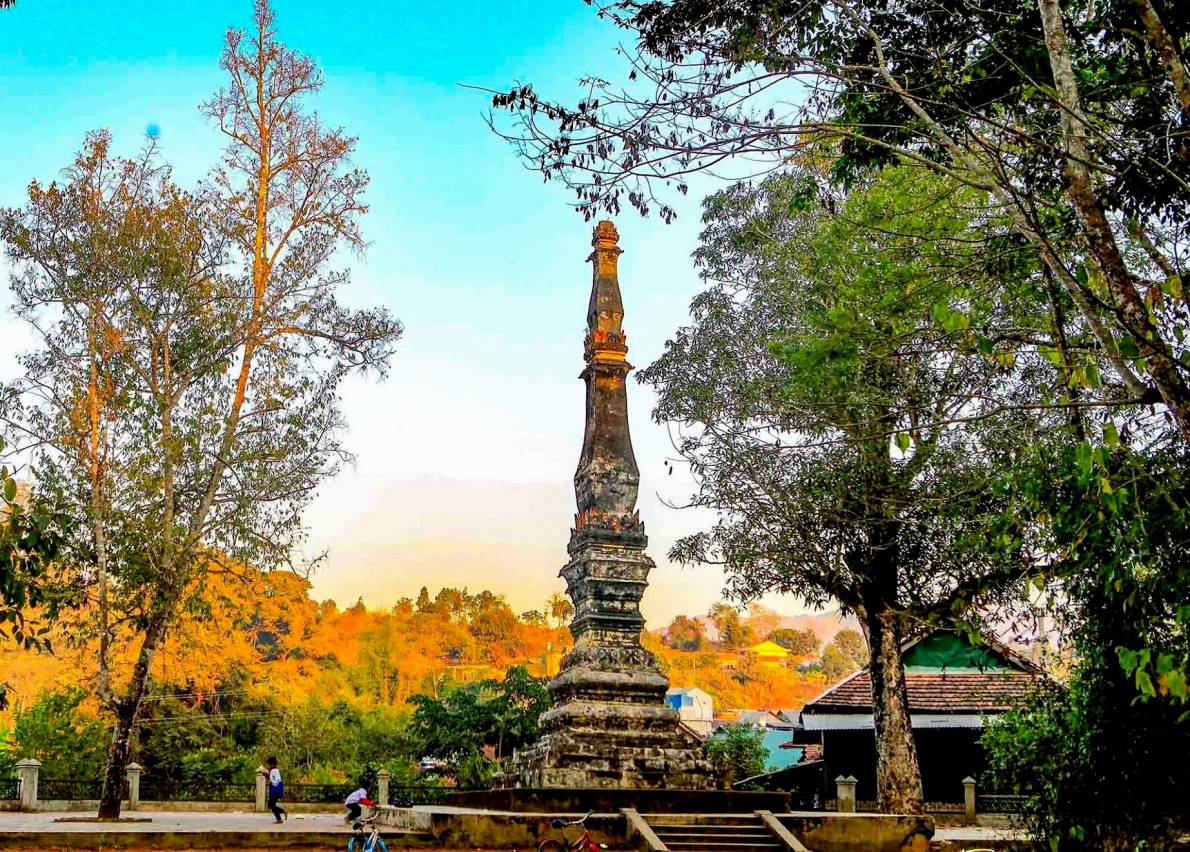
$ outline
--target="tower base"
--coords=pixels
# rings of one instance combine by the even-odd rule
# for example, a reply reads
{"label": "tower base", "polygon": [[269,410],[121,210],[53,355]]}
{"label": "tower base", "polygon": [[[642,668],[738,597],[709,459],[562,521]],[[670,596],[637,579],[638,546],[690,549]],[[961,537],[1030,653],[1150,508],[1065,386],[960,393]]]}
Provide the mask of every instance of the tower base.
{"label": "tower base", "polygon": [[705,759],[701,739],[692,731],[681,724],[677,711],[665,705],[617,704],[571,701],[555,706],[541,717],[539,738],[532,746],[515,752],[506,771],[506,783],[519,787],[543,788],[706,789],[716,787],[716,777],[710,763]]}

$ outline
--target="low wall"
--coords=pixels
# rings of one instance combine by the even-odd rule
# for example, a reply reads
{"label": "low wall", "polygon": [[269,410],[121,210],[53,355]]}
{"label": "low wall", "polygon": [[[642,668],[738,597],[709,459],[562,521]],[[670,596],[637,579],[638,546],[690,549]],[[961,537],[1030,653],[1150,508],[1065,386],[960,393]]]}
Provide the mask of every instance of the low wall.
{"label": "low wall", "polygon": [[445,804],[449,806],[522,813],[579,814],[588,812],[618,814],[621,809],[632,808],[643,814],[684,813],[754,813],[757,809],[786,814],[790,809],[790,795],[783,792],[746,792],[730,790],[684,790],[668,789],[644,790],[589,788],[568,789],[546,788],[517,788],[516,789],[468,792],[448,794]]}
{"label": "low wall", "polygon": [[[34,835],[29,832],[0,832],[0,849],[25,851],[36,848],[95,850],[107,850],[115,848],[138,848],[147,850],[200,849],[225,850],[238,848],[252,850],[269,848],[294,849],[340,850],[345,846],[347,835],[341,832],[193,831],[186,832],[166,831],[76,831]],[[420,838],[385,838],[389,849],[416,848],[423,843]]]}
{"label": "low wall", "polygon": [[[416,832],[428,832],[435,845],[445,848],[496,849],[518,849],[533,848],[547,838],[561,839],[561,832],[551,826],[551,819],[567,816],[562,813],[488,813],[412,808],[381,807],[378,822],[384,826]],[[604,843],[613,848],[626,848],[625,822],[621,814],[593,814],[585,825],[595,843]],[[572,841],[581,833],[581,829],[572,826],[567,831]]]}
{"label": "low wall", "polygon": [[777,815],[777,819],[806,846],[814,852],[925,852],[934,834],[933,817],[893,815],[808,812]]}
{"label": "low wall", "polygon": [[[426,833],[435,845],[445,849],[531,849],[544,839],[561,837],[560,832],[549,824],[559,813],[478,812],[443,809],[383,807],[378,822],[387,827]],[[778,819],[812,852],[926,852],[935,826],[930,817],[850,814],[804,813],[779,815]],[[622,814],[596,813],[586,822],[594,840],[615,849],[629,848],[626,823]],[[659,814],[656,821],[645,815],[650,824],[671,823],[684,817]],[[569,834],[573,841],[579,829],[570,827]]]}
{"label": "low wall", "polygon": [[[99,800],[45,800],[39,799],[36,803],[36,812],[75,812],[98,811]],[[22,810],[20,802],[16,800],[10,801],[0,801],[0,812],[18,812]],[[126,799],[122,804],[122,810],[128,810],[128,803]]]}
{"label": "low wall", "polygon": [[[154,811],[192,813],[200,812],[223,813],[255,813],[254,803],[246,802],[151,801],[141,799],[136,808],[130,809],[126,800],[122,806],[124,811]],[[37,804],[37,812],[85,812],[98,810],[99,800],[39,800]],[[317,813],[346,813],[341,805],[327,803],[323,804],[289,803],[282,800],[282,806],[290,813],[298,814]],[[0,812],[17,812],[21,810],[19,801],[0,800]]]}

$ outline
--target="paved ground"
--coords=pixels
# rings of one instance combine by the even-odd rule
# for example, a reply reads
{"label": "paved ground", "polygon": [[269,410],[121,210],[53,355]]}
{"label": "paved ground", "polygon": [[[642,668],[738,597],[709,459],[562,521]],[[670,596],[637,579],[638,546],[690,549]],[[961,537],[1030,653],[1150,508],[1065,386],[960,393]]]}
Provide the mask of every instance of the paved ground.
{"label": "paved ground", "polygon": [[962,842],[973,841],[1000,841],[1021,840],[1025,838],[1025,833],[1009,829],[972,826],[966,827],[938,827],[932,840],[939,841]]}
{"label": "paved ground", "polygon": [[78,813],[47,812],[29,813],[0,813],[0,833],[54,833],[121,832],[148,833],[169,832],[173,833],[196,832],[266,832],[270,833],[319,832],[350,833],[351,829],[340,816],[329,814],[295,814],[282,824],[275,824],[271,815],[252,812],[236,813],[195,813],[126,811],[124,817],[151,820],[147,822],[107,823],[62,821],[67,820],[94,817],[94,812]]}

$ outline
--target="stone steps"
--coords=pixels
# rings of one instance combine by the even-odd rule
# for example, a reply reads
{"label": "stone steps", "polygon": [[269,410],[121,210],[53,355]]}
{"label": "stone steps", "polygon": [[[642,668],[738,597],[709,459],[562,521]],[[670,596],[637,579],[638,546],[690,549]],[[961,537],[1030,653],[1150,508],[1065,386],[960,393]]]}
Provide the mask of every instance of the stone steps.
{"label": "stone steps", "polygon": [[785,842],[772,831],[757,814],[712,815],[707,814],[691,815],[648,815],[645,819],[659,841],[671,852],[784,852],[787,848]]}
{"label": "stone steps", "polygon": [[719,834],[734,837],[739,834],[770,834],[769,829],[757,823],[750,823],[750,825],[726,826],[702,826],[696,825],[674,826],[653,826],[653,830],[659,834],[663,834],[667,837],[671,834],[696,834],[700,837],[705,837],[709,834]]}
{"label": "stone steps", "polygon": [[720,840],[676,841],[666,838],[662,838],[663,844],[672,852],[746,852],[746,850],[781,850],[784,846],[771,838],[763,840],[751,841],[727,842]]}
{"label": "stone steps", "polygon": [[659,828],[663,829],[673,827],[692,827],[734,829],[745,827],[753,827],[760,828],[763,824],[758,816],[752,813],[738,814],[645,814],[645,820],[655,829]]}

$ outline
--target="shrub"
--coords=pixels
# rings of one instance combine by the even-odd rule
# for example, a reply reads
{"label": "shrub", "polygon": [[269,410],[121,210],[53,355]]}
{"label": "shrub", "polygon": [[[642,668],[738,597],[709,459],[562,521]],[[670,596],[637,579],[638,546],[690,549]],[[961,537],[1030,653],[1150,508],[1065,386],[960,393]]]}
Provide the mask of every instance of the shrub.
{"label": "shrub", "polygon": [[768,752],[764,742],[764,730],[750,726],[728,725],[706,740],[705,747],[706,755],[725,782],[729,786],[743,780],[765,772]]}

